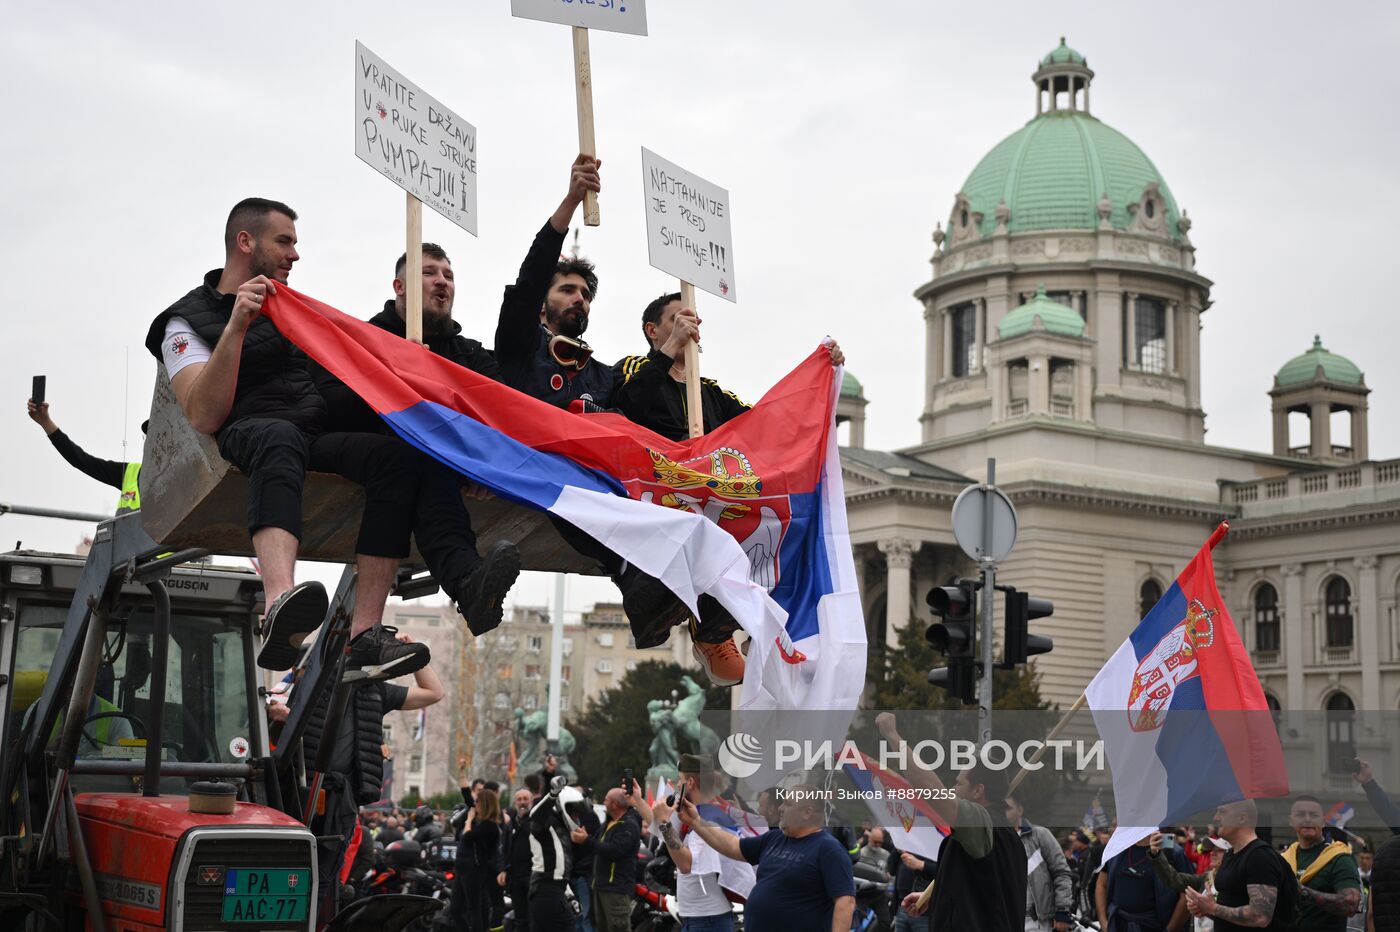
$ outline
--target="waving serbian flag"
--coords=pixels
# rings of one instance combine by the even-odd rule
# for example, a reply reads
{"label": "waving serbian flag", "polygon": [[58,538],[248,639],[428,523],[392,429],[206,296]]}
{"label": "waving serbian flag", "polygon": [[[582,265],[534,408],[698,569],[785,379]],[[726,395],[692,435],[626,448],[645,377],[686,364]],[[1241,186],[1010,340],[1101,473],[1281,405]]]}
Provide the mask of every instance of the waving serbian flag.
{"label": "waving serbian flag", "polygon": [[843,763],[843,769],[867,805],[873,817],[873,824],[883,826],[896,850],[911,852],[927,860],[937,861],[943,840],[951,833],[951,828],[928,804],[924,793],[915,789],[901,776],[880,766],[878,762],[862,752],[860,764]]}
{"label": "waving serbian flag", "polygon": [[578,527],[646,573],[659,578],[693,609],[701,592],[713,595],[752,636],[740,707],[854,709],[864,683],[865,633],[848,533],[832,415],[840,381],[825,349],[816,350],[748,412],[703,437],[674,443],[615,414],[582,415],[556,408],[441,358],[425,349],[281,285],[263,308],[282,333],[364,399],[402,439],[508,500],[553,513]]}
{"label": "waving serbian flag", "polygon": [[1158,602],[1084,690],[1110,762],[1119,827],[1104,850],[1103,861],[1165,824],[1179,824],[1185,817],[1222,804],[1249,798],[1286,796],[1288,787],[1278,735],[1253,666],[1215,583],[1212,550],[1229,529],[1223,522]]}
{"label": "waving serbian flag", "polygon": [[[709,803],[702,803],[696,807],[701,818],[741,838],[756,837],[766,833],[770,828],[765,819],[720,797]],[[721,857],[720,886],[745,900],[749,896],[756,882],[756,870],[746,861],[736,860]]]}

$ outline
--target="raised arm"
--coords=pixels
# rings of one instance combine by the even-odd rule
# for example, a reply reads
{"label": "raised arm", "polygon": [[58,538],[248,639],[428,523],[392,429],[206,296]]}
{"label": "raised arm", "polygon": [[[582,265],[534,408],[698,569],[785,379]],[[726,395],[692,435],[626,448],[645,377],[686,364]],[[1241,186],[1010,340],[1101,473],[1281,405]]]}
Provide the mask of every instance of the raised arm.
{"label": "raised arm", "polygon": [[1382,820],[1390,829],[1393,834],[1400,834],[1400,808],[1377,782],[1370,766],[1366,761],[1357,758],[1358,771],[1352,776],[1362,787],[1370,803]]}
{"label": "raised arm", "polygon": [[[928,801],[928,806],[945,822],[951,825],[955,822],[957,811],[957,800],[946,793],[946,787],[932,769],[915,767],[902,774],[912,786],[930,791],[931,797]],[[898,731],[894,715],[888,712],[881,712],[876,719],[877,727],[889,747],[899,747],[905,743]]]}
{"label": "raised arm", "polygon": [[742,854],[738,836],[703,820],[690,799],[682,800],[680,808],[680,819],[695,831],[721,855],[734,860],[745,860]]}

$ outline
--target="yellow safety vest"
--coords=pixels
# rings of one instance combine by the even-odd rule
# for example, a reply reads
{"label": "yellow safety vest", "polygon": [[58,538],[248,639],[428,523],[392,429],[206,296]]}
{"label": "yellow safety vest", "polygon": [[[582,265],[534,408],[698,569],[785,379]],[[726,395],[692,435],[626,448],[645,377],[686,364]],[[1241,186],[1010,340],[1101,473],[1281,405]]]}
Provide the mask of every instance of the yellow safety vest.
{"label": "yellow safety vest", "polygon": [[117,510],[117,514],[140,509],[139,477],[141,466],[140,462],[126,463]]}

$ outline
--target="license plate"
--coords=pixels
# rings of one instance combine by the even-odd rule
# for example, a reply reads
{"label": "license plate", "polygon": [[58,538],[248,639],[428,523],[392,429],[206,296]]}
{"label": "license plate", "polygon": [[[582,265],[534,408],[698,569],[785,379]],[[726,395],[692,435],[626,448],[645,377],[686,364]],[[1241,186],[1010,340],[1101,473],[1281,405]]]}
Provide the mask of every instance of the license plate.
{"label": "license plate", "polygon": [[271,870],[244,868],[229,868],[225,877],[222,919],[227,922],[280,922],[305,920],[308,915],[311,891],[311,879],[309,870]]}

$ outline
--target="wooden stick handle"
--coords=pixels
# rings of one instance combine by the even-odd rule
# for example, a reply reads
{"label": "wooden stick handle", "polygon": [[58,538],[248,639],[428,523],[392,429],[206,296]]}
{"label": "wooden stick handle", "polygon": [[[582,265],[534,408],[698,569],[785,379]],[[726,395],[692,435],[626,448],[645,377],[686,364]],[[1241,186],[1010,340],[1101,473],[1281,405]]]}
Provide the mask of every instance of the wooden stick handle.
{"label": "wooden stick handle", "polygon": [[406,267],[404,276],[406,335],[408,340],[423,344],[422,313],[422,202],[408,192],[406,215]]}
{"label": "wooden stick handle", "polygon": [[[699,368],[699,345],[694,341],[688,341],[685,346],[685,365],[687,410],[689,437],[694,438],[704,434],[703,406]],[[681,306],[695,311],[696,295],[694,285],[687,282],[681,281]]]}
{"label": "wooden stick handle", "polygon": [[[580,153],[596,158],[591,66],[587,28],[574,26],[572,30],[576,85],[577,118]],[[585,192],[583,208],[585,226],[600,226],[600,213],[596,192]]]}
{"label": "wooden stick handle", "polygon": [[1027,775],[1034,764],[1038,763],[1049,747],[1049,742],[1055,740],[1068,724],[1071,718],[1085,707],[1087,703],[1086,695],[1080,696],[1051,731],[1026,766],[1022,768],[1010,783],[1008,793],[1013,794]]}

